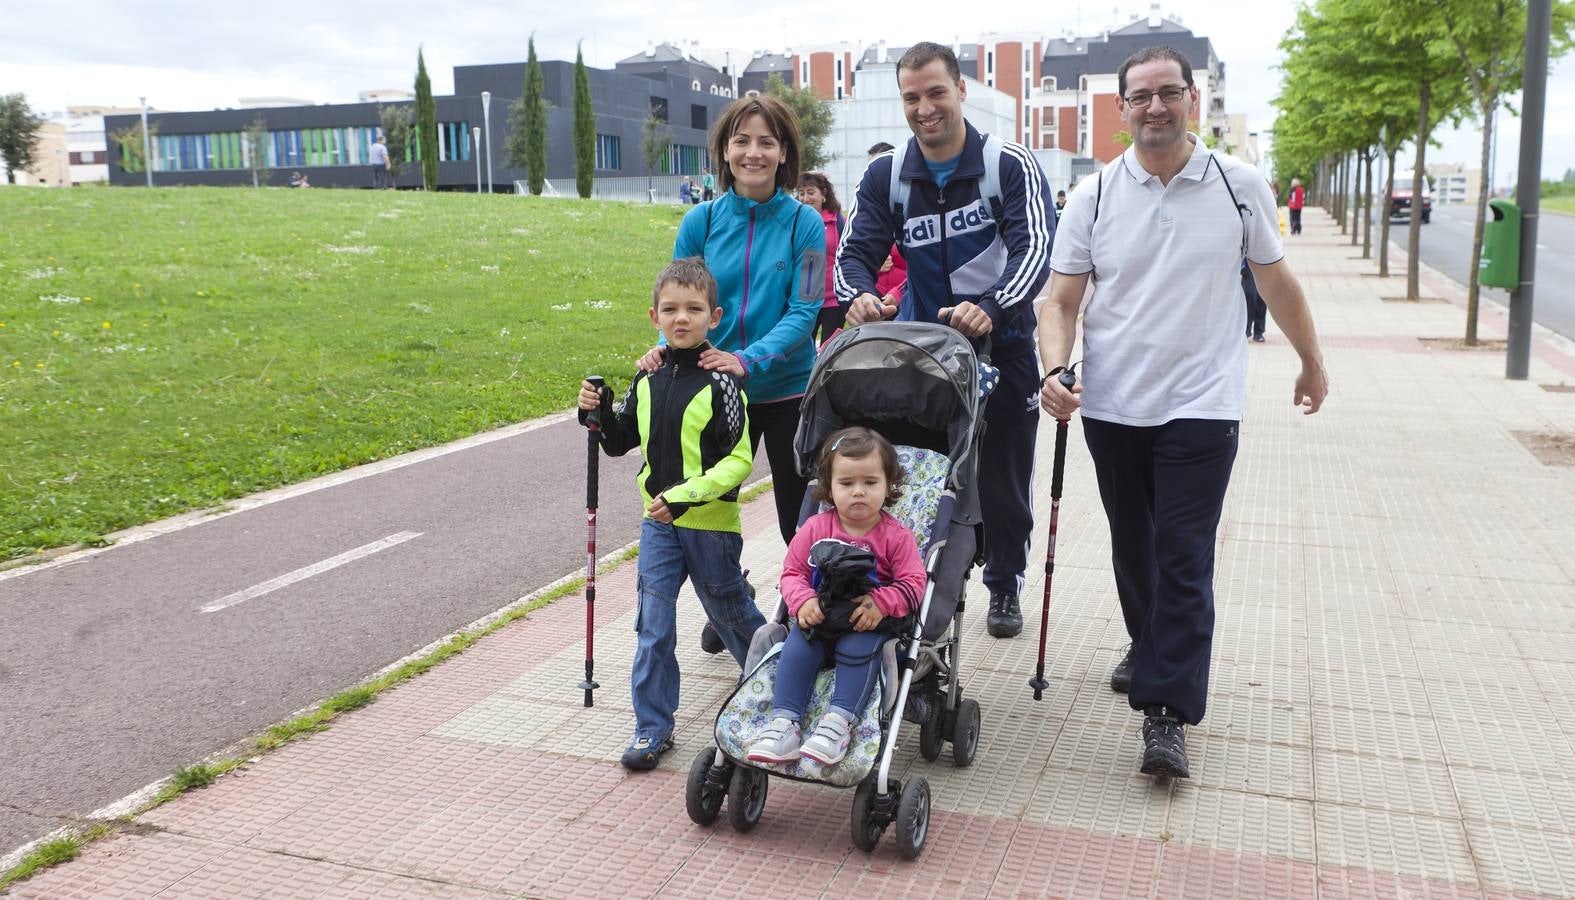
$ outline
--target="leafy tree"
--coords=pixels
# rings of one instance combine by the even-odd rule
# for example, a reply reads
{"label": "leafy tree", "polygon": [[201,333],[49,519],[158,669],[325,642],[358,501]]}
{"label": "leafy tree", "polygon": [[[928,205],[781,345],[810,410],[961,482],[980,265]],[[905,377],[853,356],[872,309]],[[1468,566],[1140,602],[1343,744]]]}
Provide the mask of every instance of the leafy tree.
{"label": "leafy tree", "polygon": [[[1438,123],[1460,116],[1465,79],[1456,72],[1441,38],[1441,22],[1431,0],[1320,0],[1299,10],[1296,24],[1281,43],[1287,82],[1276,104],[1284,114],[1276,124],[1276,161],[1281,173],[1309,177],[1323,203],[1342,221],[1349,210],[1347,183],[1353,167],[1346,161],[1354,151],[1365,155],[1377,144],[1391,160],[1391,180],[1394,154],[1408,138],[1419,147],[1413,181],[1419,180],[1425,164],[1425,147]],[[1418,298],[1418,254],[1420,215],[1412,216],[1411,252],[1408,270],[1408,296]],[[1387,275],[1387,240],[1380,240],[1380,274]],[[1387,238],[1387,213],[1381,221]]]}
{"label": "leafy tree", "polygon": [[19,92],[0,97],[0,154],[7,171],[7,183],[14,184],[16,171],[26,172],[36,161],[41,128],[45,120],[33,112],[24,95]]}
{"label": "leafy tree", "polygon": [[[1528,12],[1525,0],[1435,0],[1444,25],[1444,33],[1453,46],[1467,78],[1476,112],[1482,123],[1482,137],[1479,188],[1469,276],[1465,344],[1477,344],[1479,297],[1478,269],[1487,207],[1494,113],[1504,94],[1519,90],[1524,76],[1524,40]],[[1564,0],[1554,3],[1549,52],[1551,60],[1569,51],[1572,21],[1575,17],[1575,3]]]}
{"label": "leafy tree", "polygon": [[576,187],[579,197],[588,199],[591,195],[595,169],[596,122],[587,72],[584,65],[582,50],[578,48],[575,69],[574,114],[573,131],[576,166]]}
{"label": "leafy tree", "polygon": [[652,177],[667,155],[670,142],[670,132],[663,122],[654,115],[649,115],[642,124],[642,153],[648,177],[648,191],[653,202]]}
{"label": "leafy tree", "polygon": [[[120,167],[124,173],[142,173],[146,168],[145,147],[141,122],[116,131],[109,135],[109,140],[120,147]],[[157,138],[158,130],[157,122],[149,126],[149,146]]]}
{"label": "leafy tree", "polygon": [[267,165],[267,153],[269,138],[269,132],[266,121],[259,115],[243,132],[243,140],[246,150],[248,168],[251,173],[254,187],[259,187],[267,183],[269,172]]}
{"label": "leafy tree", "polygon": [[415,99],[416,131],[424,188],[430,191],[438,189],[438,158],[439,154],[435,102],[432,93],[430,80],[424,62],[424,53],[418,46],[418,68],[415,81]]}
{"label": "leafy tree", "polygon": [[540,195],[544,187],[547,162],[547,103],[544,96],[544,79],[536,53],[533,35],[529,40],[527,69],[522,98],[509,106],[510,130],[505,147],[508,166],[525,170],[529,190],[534,195]]}
{"label": "leafy tree", "polygon": [[388,171],[391,179],[397,179],[403,169],[403,163],[409,160],[413,125],[413,111],[410,104],[383,104],[378,106],[378,115],[381,129],[386,140],[389,162]]}
{"label": "leafy tree", "polygon": [[805,172],[820,169],[831,159],[825,148],[825,142],[835,123],[835,110],[830,102],[820,99],[810,87],[794,88],[787,85],[778,73],[773,73],[767,78],[766,93],[781,100],[791,108],[797,117],[801,133],[800,170]]}

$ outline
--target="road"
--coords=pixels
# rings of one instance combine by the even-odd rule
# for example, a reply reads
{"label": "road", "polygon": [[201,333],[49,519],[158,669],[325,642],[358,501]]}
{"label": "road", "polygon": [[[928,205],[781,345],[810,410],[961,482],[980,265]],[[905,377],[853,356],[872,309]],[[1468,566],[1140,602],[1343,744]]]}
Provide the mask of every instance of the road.
{"label": "road", "polygon": [[[1534,321],[1567,337],[1575,338],[1575,216],[1544,212],[1539,221],[1537,268],[1533,315]],[[1422,225],[1422,260],[1463,285],[1468,283],[1475,204],[1435,205],[1431,223]],[[1391,235],[1402,248],[1408,247],[1409,234],[1405,222],[1392,223]],[[1494,288],[1483,288],[1484,297],[1507,304],[1509,292]],[[1398,264],[1402,274],[1405,266],[1402,259]]]}
{"label": "road", "polygon": [[[0,857],[76,816],[91,812],[345,687],[437,639],[584,565],[584,431],[569,419],[552,424],[223,517],[63,564],[0,578]],[[639,503],[632,482],[640,461],[635,454],[603,462],[598,553],[612,551],[638,537]]]}

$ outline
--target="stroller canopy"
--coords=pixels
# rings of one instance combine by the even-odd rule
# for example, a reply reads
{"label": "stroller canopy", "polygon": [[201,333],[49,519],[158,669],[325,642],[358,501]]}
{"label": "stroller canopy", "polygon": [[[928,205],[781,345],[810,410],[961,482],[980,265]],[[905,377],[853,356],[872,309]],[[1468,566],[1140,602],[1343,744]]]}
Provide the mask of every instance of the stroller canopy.
{"label": "stroller canopy", "polygon": [[951,484],[962,489],[971,479],[974,465],[962,465],[973,450],[982,403],[979,394],[979,372],[975,353],[967,338],[949,326],[915,322],[875,322],[843,331],[824,346],[809,379],[794,445],[801,474],[814,478],[818,449],[829,434],[842,427],[863,425],[877,430],[895,443],[917,446],[945,453],[951,461]]}

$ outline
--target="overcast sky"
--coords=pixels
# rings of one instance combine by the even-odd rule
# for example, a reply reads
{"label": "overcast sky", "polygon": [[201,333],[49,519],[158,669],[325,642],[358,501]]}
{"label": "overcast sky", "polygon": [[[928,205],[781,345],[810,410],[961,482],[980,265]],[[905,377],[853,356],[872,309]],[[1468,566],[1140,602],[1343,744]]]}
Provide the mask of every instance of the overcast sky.
{"label": "overcast sky", "polygon": [[[918,40],[971,41],[988,31],[1093,34],[1149,11],[1148,3],[1043,4],[1032,19],[1025,4],[1000,3],[963,14],[964,5],[938,0],[904,0],[902,21],[895,20],[886,4],[815,0],[741,8],[694,0],[609,0],[594,5],[533,0],[515,4],[456,2],[441,6],[408,0],[346,0],[295,7],[245,2],[234,4],[172,0],[137,3],[79,0],[57,9],[46,4],[9,4],[0,33],[0,93],[23,92],[37,110],[52,111],[76,104],[136,105],[139,94],[159,109],[200,109],[234,106],[239,97],[282,96],[345,103],[367,88],[411,86],[417,44],[423,43],[435,93],[452,92],[452,66],[524,60],[527,36],[534,31],[542,58],[573,59],[576,42],[583,40],[588,65],[610,67],[619,59],[644,49],[648,40],[699,40],[704,47],[771,49],[837,40],[905,45]],[[1294,0],[1261,0],[1246,7],[1205,0],[1171,0],[1161,10],[1210,40],[1227,69],[1226,111],[1247,114],[1252,130],[1270,130],[1276,112],[1270,104],[1280,85],[1278,41],[1294,19]],[[1575,164],[1575,62],[1565,59],[1550,78],[1543,172],[1556,177]],[[1431,160],[1478,164],[1481,134],[1471,124],[1443,136],[1444,148],[1430,152]],[[1519,121],[1501,113],[1502,140],[1497,156],[1500,179],[1515,171]]]}

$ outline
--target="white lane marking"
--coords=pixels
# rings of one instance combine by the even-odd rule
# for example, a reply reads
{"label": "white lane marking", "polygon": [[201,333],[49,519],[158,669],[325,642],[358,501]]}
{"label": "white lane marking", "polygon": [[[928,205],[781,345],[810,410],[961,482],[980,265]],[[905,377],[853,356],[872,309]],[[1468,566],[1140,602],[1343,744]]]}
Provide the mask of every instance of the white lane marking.
{"label": "white lane marking", "polygon": [[327,488],[392,471],[464,450],[520,435],[572,419],[576,414],[571,411],[509,426],[435,447],[423,449],[316,478],[310,481],[284,486],[230,501],[219,507],[196,510],[107,535],[112,545],[72,551],[42,562],[21,564],[0,571],[0,581],[71,564],[128,545]]}
{"label": "white lane marking", "polygon": [[301,568],[226,596],[201,607],[199,612],[208,613],[220,611],[330,570],[356,560],[421,536],[423,533],[406,531],[394,534],[319,562]]}

